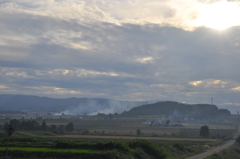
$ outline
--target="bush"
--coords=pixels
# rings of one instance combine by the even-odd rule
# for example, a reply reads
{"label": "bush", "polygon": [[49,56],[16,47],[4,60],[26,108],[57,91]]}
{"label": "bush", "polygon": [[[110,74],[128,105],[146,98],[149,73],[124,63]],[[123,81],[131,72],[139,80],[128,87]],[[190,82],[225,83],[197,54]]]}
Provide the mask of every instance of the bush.
{"label": "bush", "polygon": [[118,141],[110,141],[108,142],[100,142],[96,143],[96,148],[101,149],[116,149],[126,151],[130,151],[130,149],[125,143]]}
{"label": "bush", "polygon": [[147,141],[149,140],[140,139],[139,140],[135,140],[128,143],[130,144],[128,144],[130,148],[141,148],[146,152],[149,154],[154,156],[159,159],[163,159],[167,157],[167,156],[163,148],[161,148],[151,142]]}
{"label": "bush", "polygon": [[[39,140],[37,138],[25,137],[12,137],[10,138],[11,142],[38,142]],[[7,138],[3,138],[2,140],[1,138],[1,141],[6,142],[7,140]]]}
{"label": "bush", "polygon": [[94,143],[88,142],[81,142],[81,143],[74,141],[62,140],[58,140],[54,145],[54,147],[59,148],[83,148],[103,150],[109,150],[116,149],[124,151],[130,151],[130,148],[125,143],[118,141],[101,142]]}
{"label": "bush", "polygon": [[153,134],[152,137],[158,137],[160,135],[156,134]]}
{"label": "bush", "polygon": [[74,126],[73,123],[70,123],[65,126],[65,131],[73,132],[72,131],[74,130]]}
{"label": "bush", "polygon": [[77,146],[77,143],[73,141],[61,140],[57,140],[54,145],[54,147],[59,148],[72,148]]}
{"label": "bush", "polygon": [[90,133],[89,130],[82,130],[81,134],[84,135],[86,135]]}
{"label": "bush", "polygon": [[185,149],[183,144],[179,143],[175,143],[173,146],[173,147],[178,149],[179,150],[184,151]]}
{"label": "bush", "polygon": [[240,136],[238,136],[235,141],[240,144]]}

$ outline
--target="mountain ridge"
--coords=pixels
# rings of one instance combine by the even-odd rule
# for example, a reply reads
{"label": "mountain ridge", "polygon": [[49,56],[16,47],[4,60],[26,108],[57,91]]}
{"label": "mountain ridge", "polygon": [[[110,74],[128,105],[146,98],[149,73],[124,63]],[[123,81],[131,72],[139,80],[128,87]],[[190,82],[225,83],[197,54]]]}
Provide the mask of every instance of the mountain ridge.
{"label": "mountain ridge", "polygon": [[0,94],[0,109],[3,110],[9,110],[13,111],[17,110],[31,112],[62,112],[66,114],[79,114],[104,113],[120,113],[124,111],[124,110],[128,110],[134,107],[139,106],[145,104],[152,103],[148,101],[125,101],[117,100],[102,98],[86,98],[88,97],[78,98],[74,97],[68,98],[61,98],[59,99],[47,97],[42,97],[31,95],[18,95]]}

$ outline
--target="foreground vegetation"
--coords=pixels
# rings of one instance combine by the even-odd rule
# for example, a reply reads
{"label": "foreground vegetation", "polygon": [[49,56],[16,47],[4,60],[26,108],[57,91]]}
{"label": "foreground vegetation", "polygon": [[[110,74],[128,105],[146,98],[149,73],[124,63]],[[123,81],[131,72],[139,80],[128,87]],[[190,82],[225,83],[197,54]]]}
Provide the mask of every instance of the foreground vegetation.
{"label": "foreground vegetation", "polygon": [[216,153],[205,158],[206,159],[235,159],[240,158],[240,136],[238,136],[236,140],[234,141],[236,141],[233,145],[228,148],[223,150],[218,153]]}
{"label": "foreground vegetation", "polygon": [[[9,155],[13,157],[24,158],[41,158],[62,157],[67,158],[71,157],[92,158],[103,158],[107,159],[122,158],[139,158],[140,156],[150,158],[156,158],[163,159],[167,157],[167,153],[166,153],[164,148],[150,142],[146,140],[134,140],[130,142],[126,143],[118,141],[100,142],[81,142],[74,140],[57,140],[52,142],[30,138],[16,137],[11,139],[9,151]],[[0,147],[0,152],[5,155],[5,150],[3,146],[7,139],[2,139]]]}
{"label": "foreground vegetation", "polygon": [[[85,159],[83,158],[92,159],[90,158],[97,159],[147,159],[145,158],[154,159],[183,159],[190,156],[203,152],[207,149],[221,144],[221,141],[217,140],[199,142],[194,140],[182,142],[166,141],[162,142],[158,141],[152,142],[148,140],[143,139],[139,139],[124,141],[107,141],[103,142],[94,140],[95,141],[70,140],[71,139],[61,140],[57,140],[46,138],[20,137],[14,136],[10,137],[9,150],[9,155],[12,158],[24,159],[31,158],[45,158],[54,159],[59,157],[64,158],[78,158]],[[7,138],[2,138],[0,141],[0,152],[1,156],[5,156],[6,150],[5,152]]]}
{"label": "foreground vegetation", "polygon": [[206,159],[239,159],[240,157],[240,145],[237,143],[235,143],[235,144],[226,149],[223,150],[218,153],[211,155],[205,158]]}

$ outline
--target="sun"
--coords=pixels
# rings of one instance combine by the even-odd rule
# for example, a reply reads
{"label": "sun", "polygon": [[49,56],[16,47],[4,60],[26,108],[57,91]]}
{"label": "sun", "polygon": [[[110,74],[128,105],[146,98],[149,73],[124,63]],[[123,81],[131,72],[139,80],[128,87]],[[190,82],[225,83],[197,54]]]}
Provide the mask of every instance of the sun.
{"label": "sun", "polygon": [[218,30],[223,30],[233,26],[236,26],[240,24],[240,8],[238,4],[236,3],[226,1],[222,1],[220,2],[219,2],[202,6],[199,11],[200,12],[197,19],[196,20],[195,26],[200,27],[198,26],[203,26],[211,28]]}

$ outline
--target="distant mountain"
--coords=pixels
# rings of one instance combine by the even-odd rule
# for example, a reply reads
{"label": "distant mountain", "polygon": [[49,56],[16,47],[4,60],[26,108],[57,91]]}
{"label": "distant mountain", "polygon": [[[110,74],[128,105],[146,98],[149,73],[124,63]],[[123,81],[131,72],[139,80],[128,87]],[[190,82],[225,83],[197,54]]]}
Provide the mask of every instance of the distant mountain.
{"label": "distant mountain", "polygon": [[137,116],[145,116],[160,115],[164,115],[168,117],[170,119],[177,119],[190,118],[199,119],[216,118],[228,116],[231,114],[229,110],[225,109],[218,109],[217,105],[203,104],[186,104],[175,102],[170,101],[167,101],[163,102],[159,102],[152,104],[143,105],[138,107],[133,108],[128,111],[122,113],[121,115],[126,116],[132,116],[130,117]]}
{"label": "distant mountain", "polygon": [[125,109],[126,111],[134,107],[139,106],[146,104],[152,103],[154,102],[144,101],[122,101],[109,99],[95,98],[77,98],[57,99],[45,97],[41,97],[28,95],[14,95],[0,94],[0,110],[20,111],[31,112],[52,112],[68,114],[84,114],[107,113],[122,113]]}

